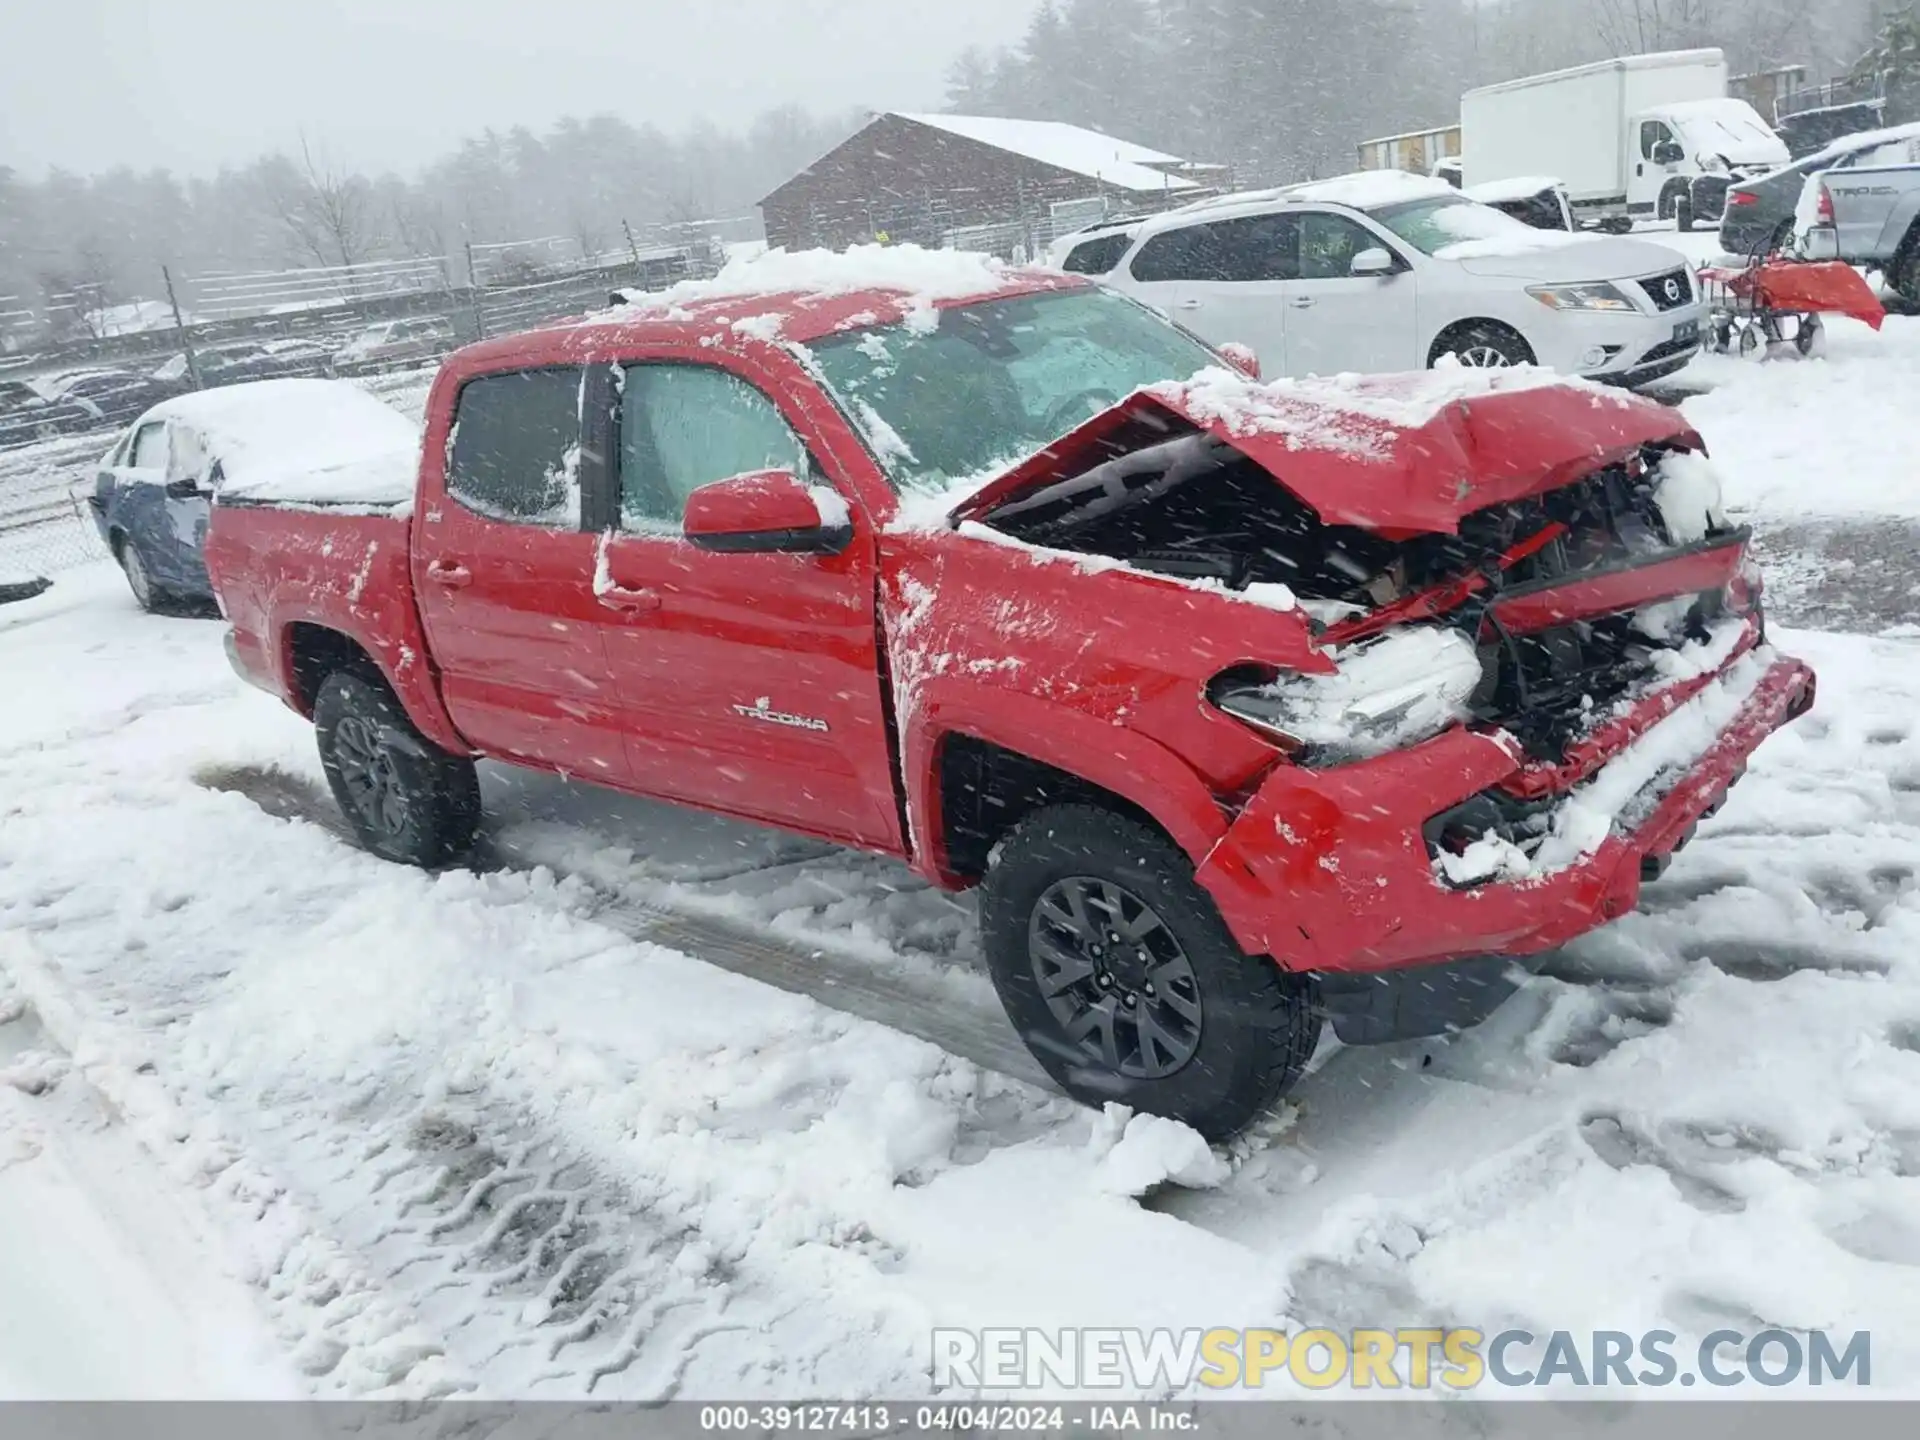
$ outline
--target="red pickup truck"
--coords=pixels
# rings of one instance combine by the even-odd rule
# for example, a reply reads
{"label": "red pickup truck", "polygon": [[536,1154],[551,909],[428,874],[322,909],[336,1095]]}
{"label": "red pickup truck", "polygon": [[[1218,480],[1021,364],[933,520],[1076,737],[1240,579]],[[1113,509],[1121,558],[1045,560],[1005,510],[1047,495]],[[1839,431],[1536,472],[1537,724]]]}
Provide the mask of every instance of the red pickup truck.
{"label": "red pickup truck", "polygon": [[999,995],[1038,1059],[1076,1097],[1119,1100],[1227,1135],[1271,1103],[1308,1060],[1325,1018],[1350,1042],[1428,1034],[1478,1020],[1515,984],[1515,966],[1621,914],[1738,777],[1755,746],[1813,702],[1812,672],[1767,646],[1746,531],[1727,525],[1700,441],[1677,411],[1522,369],[1263,384],[1148,309],[1072,277],[927,256],[924,279],[890,250],[839,265],[787,256],[591,318],[458,350],[433,382],[416,495],[392,507],[219,503],[206,550],[237,670],[313,720],[333,792],[370,851],[425,866],[456,859],[476,833],[476,759],[541,768],[898,857],[944,888],[980,887],[983,945]]}

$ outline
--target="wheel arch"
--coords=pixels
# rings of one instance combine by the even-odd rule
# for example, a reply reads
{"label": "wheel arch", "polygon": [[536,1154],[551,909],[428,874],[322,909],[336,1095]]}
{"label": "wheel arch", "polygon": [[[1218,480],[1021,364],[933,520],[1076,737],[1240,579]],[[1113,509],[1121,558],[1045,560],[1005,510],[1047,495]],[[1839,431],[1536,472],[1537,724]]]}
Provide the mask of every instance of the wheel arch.
{"label": "wheel arch", "polygon": [[1516,325],[1509,321],[1486,315],[1475,315],[1454,320],[1443,326],[1435,335],[1428,348],[1426,364],[1430,369],[1440,357],[1450,351],[1450,342],[1474,330],[1489,330],[1496,331],[1515,342],[1531,361],[1537,362],[1538,352]]}
{"label": "wheel arch", "polygon": [[402,649],[401,664],[393,667],[381,662],[382,647],[348,631],[316,621],[296,620],[281,627],[276,651],[285,701],[298,713],[311,721],[318,691],[328,675],[344,668],[377,683],[391,693],[420,732],[452,754],[471,754],[471,748],[460,735],[445,710],[431,676]]}

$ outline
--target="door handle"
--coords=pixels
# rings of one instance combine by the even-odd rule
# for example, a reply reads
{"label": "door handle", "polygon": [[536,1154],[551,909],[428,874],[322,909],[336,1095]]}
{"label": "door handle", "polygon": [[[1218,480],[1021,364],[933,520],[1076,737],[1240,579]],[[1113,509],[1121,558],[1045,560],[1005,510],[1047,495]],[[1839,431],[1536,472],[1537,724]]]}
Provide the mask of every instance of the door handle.
{"label": "door handle", "polygon": [[1171,303],[1170,308],[1178,310],[1191,311],[1201,308],[1201,301],[1188,299]]}
{"label": "door handle", "polygon": [[612,610],[632,613],[652,611],[660,608],[662,602],[660,592],[650,589],[634,589],[612,584],[608,584],[596,590],[596,597],[601,605]]}
{"label": "door handle", "polygon": [[1310,296],[1294,296],[1288,302],[1292,308],[1311,308],[1317,302]]}
{"label": "door handle", "polygon": [[430,580],[446,588],[455,589],[468,587],[473,579],[470,570],[456,561],[442,559],[434,562],[428,566],[426,574]]}

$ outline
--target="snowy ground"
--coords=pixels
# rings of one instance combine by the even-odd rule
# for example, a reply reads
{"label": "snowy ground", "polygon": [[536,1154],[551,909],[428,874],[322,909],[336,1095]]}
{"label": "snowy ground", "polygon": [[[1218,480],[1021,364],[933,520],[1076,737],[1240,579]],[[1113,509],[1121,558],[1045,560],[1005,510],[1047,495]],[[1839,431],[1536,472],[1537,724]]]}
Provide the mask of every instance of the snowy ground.
{"label": "snowy ground", "polygon": [[[925,1392],[932,1326],[1521,1325],[1534,1330],[1871,1329],[1876,1393],[1920,1392],[1920,600],[1887,562],[1816,572],[1817,551],[1790,549],[1775,591],[1805,611],[1826,593],[1877,597],[1842,617],[1855,634],[1780,632],[1822,675],[1817,710],[1760,750],[1750,775],[1630,918],[1565,950],[1485,1026],[1454,1041],[1324,1052],[1290,1107],[1225,1154],[1227,1174],[1208,1189],[1157,1183],[1182,1164],[1177,1135],[1084,1113],[1039,1086],[980,974],[972,909],[876,859],[502,770],[487,775],[490,827],[479,867],[428,876],[375,862],[340,839],[305,725],[231,677],[212,620],[143,618],[108,567],[63,571],[53,592],[0,611],[0,1223],[0,1395],[913,1395]],[[1729,367],[1687,405],[1764,536],[1882,537],[1910,578],[1920,321],[1894,320],[1880,336],[1837,328],[1827,359]]]}

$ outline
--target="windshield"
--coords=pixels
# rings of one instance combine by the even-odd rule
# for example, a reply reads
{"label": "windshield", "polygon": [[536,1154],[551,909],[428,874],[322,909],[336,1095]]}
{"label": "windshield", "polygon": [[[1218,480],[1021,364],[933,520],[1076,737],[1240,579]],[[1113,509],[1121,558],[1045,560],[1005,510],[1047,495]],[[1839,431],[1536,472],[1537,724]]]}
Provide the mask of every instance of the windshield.
{"label": "windshield", "polygon": [[1405,241],[1430,256],[1448,247],[1469,241],[1502,240],[1518,237],[1538,237],[1531,227],[1499,210],[1460,195],[1431,197],[1370,210],[1372,217]]}
{"label": "windshield", "polygon": [[1144,384],[1183,379],[1222,361],[1204,344],[1150,311],[1109,291],[1091,289],[1026,296],[941,310],[934,328],[908,322],[835,336],[810,347],[825,381],[855,420],[898,489],[938,493],[957,480],[983,475],[1035,451]]}

